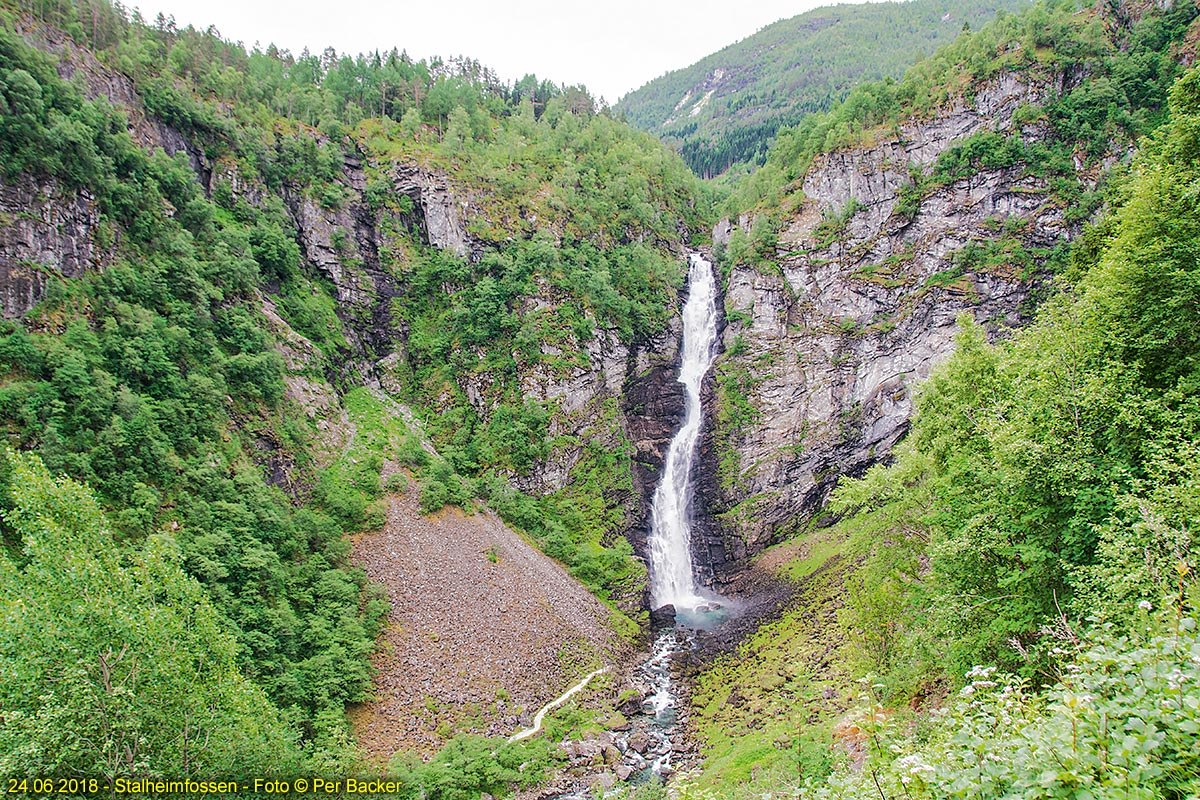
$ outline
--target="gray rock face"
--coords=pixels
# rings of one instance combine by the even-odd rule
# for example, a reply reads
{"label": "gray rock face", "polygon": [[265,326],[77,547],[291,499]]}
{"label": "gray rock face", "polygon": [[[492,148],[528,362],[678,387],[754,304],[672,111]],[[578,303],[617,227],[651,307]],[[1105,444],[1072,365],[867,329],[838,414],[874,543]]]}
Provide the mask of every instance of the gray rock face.
{"label": "gray rock face", "polygon": [[722,246],[727,245],[731,237],[733,227],[731,221],[727,218],[722,218],[714,227],[712,233],[713,246]]}
{"label": "gray rock face", "polygon": [[[470,193],[455,185],[447,175],[417,164],[382,165],[395,193],[412,199],[411,210],[373,207],[366,197],[366,174],[361,153],[346,156],[339,174],[340,197],[315,196],[306,187],[285,185],[281,193],[305,262],[332,283],[350,351],[334,367],[347,381],[396,391],[407,331],[393,313],[393,300],[403,292],[400,275],[407,244],[392,245],[391,237],[414,238],[463,258],[478,259],[486,247],[469,236],[467,221],[480,212]],[[628,495],[613,499],[626,509],[628,522],[644,538],[645,501],[653,489],[656,470],[683,404],[673,376],[679,333],[678,326],[631,347],[613,330],[600,329],[592,339],[547,345],[543,357],[521,365],[521,384],[526,397],[555,407],[550,434],[561,443],[528,474],[511,478],[523,490],[541,494],[564,488],[588,446],[631,452],[634,466]],[[95,244],[100,219],[90,196],[63,193],[57,184],[25,177],[0,189],[0,310],[6,318],[20,316],[45,295],[47,282],[56,276],[75,277],[112,259]],[[147,112],[131,80],[51,31],[22,31],[34,46],[58,55],[61,76],[77,82],[89,98],[105,97],[127,114],[134,139],[145,148],[186,154],[202,186],[211,193],[216,186],[227,187],[233,198],[260,207],[271,191],[256,179],[246,179],[233,158],[211,163],[186,137]],[[315,404],[319,425],[334,445],[344,426],[336,399],[326,396],[324,384],[305,375],[305,366],[320,355],[293,345],[294,334],[266,302],[265,313],[283,341],[289,363],[296,362],[287,381],[293,399]],[[259,448],[272,479],[290,489],[291,465],[279,462],[275,445],[264,440]],[[475,376],[461,388],[485,419],[491,413],[487,376]],[[567,300],[548,289],[529,302],[528,314]],[[314,132],[321,146],[329,142]]]}
{"label": "gray rock face", "polygon": [[[560,443],[528,475],[510,477],[512,484],[525,492],[543,495],[566,487],[570,473],[591,448],[630,453],[632,463],[631,488],[623,497],[611,498],[623,507],[634,551],[644,551],[649,505],[666,448],[683,411],[682,385],[675,380],[680,332],[679,320],[676,316],[668,329],[655,337],[631,346],[623,341],[616,330],[599,327],[595,336],[582,342],[573,335],[557,343],[544,342],[537,360],[519,359],[520,383],[525,398],[557,408],[550,421],[549,437]],[[549,310],[568,299],[545,286],[540,294],[526,301],[521,317]],[[474,383],[463,388],[467,399],[486,414],[486,376],[478,376]]]}
{"label": "gray rock face", "polygon": [[[1012,131],[1032,142],[1045,134],[1037,124],[1017,129],[1013,114],[1023,103],[1040,103],[1067,87],[1063,75],[1035,84],[1004,74],[934,119],[904,123],[894,137],[865,148],[829,154],[817,161],[802,184],[806,203],[781,232],[778,270],[764,275],[745,265],[732,270],[722,299],[730,320],[723,333],[723,372],[737,372],[755,418],[738,430],[720,429],[714,413],[701,446],[701,518],[694,541],[703,572],[751,554],[775,538],[780,527],[817,510],[840,474],[855,474],[884,458],[907,429],[912,403],[911,388],[952,351],[955,316],[966,310],[997,335],[1020,323],[1019,306],[1028,294],[1028,275],[1003,265],[955,274],[955,254],[972,242],[995,240],[998,228],[1028,249],[1049,246],[1075,233],[1042,180],[1005,170],[980,173],[924,196],[914,212],[899,205],[914,169],[928,173],[939,155],[959,140],[985,129]],[[364,156],[351,154],[342,162],[339,198],[315,198],[303,187],[285,186],[282,193],[308,266],[331,280],[352,352],[338,366],[352,382],[394,389],[407,331],[392,314],[405,255],[388,237],[414,235],[461,258],[478,259],[486,246],[470,237],[468,222],[479,212],[472,197],[446,175],[416,164],[386,166],[394,193],[412,199],[411,211],[380,210],[367,201]],[[631,454],[630,487],[609,500],[621,506],[634,549],[644,550],[648,506],[662,459],[683,407],[682,390],[675,377],[680,332],[677,318],[659,336],[630,345],[611,329],[581,341],[570,332],[532,358],[515,355],[524,397],[551,405],[552,451],[527,474],[509,476],[515,487],[538,495],[562,489],[591,446]],[[100,219],[90,196],[26,177],[0,186],[0,314],[18,318],[44,296],[48,281],[103,267],[111,257],[112,243],[97,243]],[[235,198],[257,205],[266,200],[267,188],[240,176],[235,163],[211,163],[185,136],[146,113],[131,81],[65,40],[26,30],[35,45],[61,56],[60,71],[92,97],[106,97],[129,114],[131,132],[142,146],[186,154],[206,190],[226,181]],[[293,398],[312,403],[333,450],[342,434],[337,401],[296,367],[288,379]],[[491,413],[488,375],[478,375],[459,388],[485,419]],[[523,318],[552,309],[569,300],[545,286],[518,311]],[[753,229],[756,215],[744,214],[735,222],[723,219],[712,232],[715,244],[727,243],[735,228]],[[291,470],[264,441],[262,459],[282,485]],[[717,380],[705,384],[706,406],[714,410]],[[304,361],[303,348],[281,334],[296,361]],[[841,230],[829,237],[827,219],[840,219]]]}
{"label": "gray rock face", "polygon": [[[563,489],[589,448],[628,452],[633,462],[629,490],[610,500],[624,509],[630,539],[638,552],[644,548],[649,502],[666,448],[683,410],[682,388],[675,378],[681,329],[677,315],[661,334],[630,346],[616,330],[597,326],[595,336],[581,341],[572,331],[555,343],[543,342],[537,358],[515,353],[522,392],[528,400],[550,404],[549,436],[557,445],[526,474],[508,476],[513,487],[538,495]],[[302,191],[285,188],[285,200],[294,219],[303,254],[311,267],[323,273],[336,287],[340,315],[356,353],[342,368],[358,373],[358,380],[380,388],[396,387],[393,373],[404,359],[403,344],[407,332],[392,314],[391,303],[401,290],[392,271],[382,266],[380,254],[388,250],[387,231],[402,229],[421,233],[427,244],[473,260],[481,256],[485,246],[467,235],[467,220],[478,211],[470,194],[455,188],[448,177],[415,164],[388,167],[395,192],[413,200],[411,217],[384,218],[393,212],[372,210],[364,199],[365,178],[362,165],[349,158],[343,166],[344,201],[335,208],[325,207]],[[464,377],[460,389],[484,420],[492,413],[491,375],[479,374]],[[552,311],[571,299],[544,285],[517,311],[522,318]],[[236,176],[226,177],[237,192]]]}
{"label": "gray rock face", "polygon": [[[724,302],[729,319],[722,343],[727,354],[717,369],[736,376],[756,415],[742,430],[719,430],[707,457],[708,484],[719,498],[714,511],[725,512],[725,548],[731,559],[742,559],[772,542],[785,528],[816,513],[841,475],[856,475],[883,459],[907,430],[912,409],[912,388],[952,352],[958,314],[969,313],[996,338],[1021,323],[1020,306],[1029,294],[1031,276],[1011,263],[975,270],[963,268],[954,255],[970,244],[1007,238],[1027,249],[1048,248],[1078,232],[1049,198],[1046,180],[1022,175],[1019,169],[982,172],[924,196],[912,217],[896,213],[902,189],[911,183],[910,169],[929,173],[938,156],[955,142],[985,129],[1011,132],[1033,142],[1044,134],[1036,125],[1014,130],[1013,113],[1022,103],[1036,103],[1062,89],[1061,83],[1031,85],[1005,74],[936,119],[902,125],[899,136],[871,147],[828,154],[815,163],[802,184],[806,203],[780,234],[779,270],[765,275],[746,265],[732,269]],[[829,234],[830,219],[842,219],[842,230]]]}
{"label": "gray rock face", "polygon": [[469,200],[461,193],[456,193],[446,177],[415,166],[403,166],[394,171],[396,191],[412,198],[420,207],[427,241],[433,246],[443,250],[448,250],[463,258],[473,254],[468,242],[463,215],[471,210]]}
{"label": "gray rock face", "polygon": [[[338,311],[355,354],[343,369],[358,374],[360,381],[377,387],[390,383],[389,365],[394,366],[406,332],[401,322],[393,317],[391,303],[402,290],[393,271],[382,264],[381,252],[390,251],[389,232],[410,231],[421,236],[427,244],[469,259],[477,256],[483,248],[467,236],[465,216],[471,209],[468,194],[455,191],[446,176],[417,165],[400,165],[391,169],[396,193],[414,200],[411,215],[372,208],[365,197],[366,175],[361,157],[345,157],[341,172],[342,201],[331,206],[321,203],[302,188],[284,186],[283,197],[293,219],[302,252],[310,267],[325,275],[336,288]],[[239,180],[235,169],[220,165],[218,175],[231,183],[231,189],[253,203],[262,194],[262,187]]]}
{"label": "gray rock face", "polygon": [[56,278],[75,278],[90,269],[100,268],[111,259],[111,251],[97,244],[97,234],[100,218],[92,197],[85,192],[67,192],[53,179],[38,180],[23,174],[12,183],[0,182],[0,315],[7,319],[21,317],[45,295],[47,284]]}
{"label": "gray rock face", "polygon": [[[0,314],[5,318],[20,317],[44,297],[47,283],[57,277],[74,278],[87,270],[105,267],[112,259],[120,231],[111,231],[112,242],[97,242],[100,217],[93,198],[86,191],[66,192],[57,181],[24,175],[10,182],[0,182]],[[175,129],[146,112],[130,78],[102,64],[91,54],[48,26],[26,28],[24,19],[17,17],[17,30],[31,45],[58,56],[57,68],[60,76],[77,84],[87,99],[105,98],[128,115],[130,134],[137,143],[148,150],[163,149],[168,155],[183,152],[203,185],[207,188],[212,170],[203,152]]]}

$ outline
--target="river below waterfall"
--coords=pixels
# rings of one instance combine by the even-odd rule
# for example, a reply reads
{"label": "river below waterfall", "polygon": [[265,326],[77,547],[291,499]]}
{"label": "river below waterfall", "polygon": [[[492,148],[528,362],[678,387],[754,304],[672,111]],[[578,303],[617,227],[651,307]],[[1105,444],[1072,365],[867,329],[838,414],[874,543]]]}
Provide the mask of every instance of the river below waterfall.
{"label": "river below waterfall", "polygon": [[713,628],[729,614],[725,601],[697,585],[691,543],[694,502],[694,471],[698,444],[703,426],[702,385],[715,360],[717,339],[716,279],[711,263],[697,253],[689,256],[688,296],[682,311],[683,333],[678,381],[685,386],[685,410],[683,422],[671,440],[653,500],[648,548],[652,604],[656,609],[669,606],[677,623],[675,629],[661,632],[655,642],[652,657],[641,666],[641,675],[652,691],[643,704],[644,727],[650,759],[641,772],[642,777],[665,777],[672,769],[671,759],[678,746],[679,691],[672,678],[671,662],[677,653],[696,646],[695,634],[689,628]]}

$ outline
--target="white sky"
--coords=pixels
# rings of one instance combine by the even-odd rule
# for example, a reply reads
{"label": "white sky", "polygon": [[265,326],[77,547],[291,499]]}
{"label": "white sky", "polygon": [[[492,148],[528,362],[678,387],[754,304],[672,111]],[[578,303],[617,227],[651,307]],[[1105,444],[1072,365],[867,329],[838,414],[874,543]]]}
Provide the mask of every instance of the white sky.
{"label": "white sky", "polygon": [[585,84],[592,93],[613,103],[629,91],[670,70],[687,66],[773,22],[837,0],[608,0],[580,3],[569,0],[452,0],[400,0],[389,5],[371,0],[297,0],[287,5],[266,0],[127,0],[127,6],[140,8],[145,19],[151,23],[159,11],[175,17],[178,27],[215,25],[225,39],[266,47],[270,42],[299,54],[306,45],[315,54],[332,45],[340,54],[390,50],[394,46],[415,57],[466,55],[494,69],[502,80],[511,82],[530,72],[556,83]]}

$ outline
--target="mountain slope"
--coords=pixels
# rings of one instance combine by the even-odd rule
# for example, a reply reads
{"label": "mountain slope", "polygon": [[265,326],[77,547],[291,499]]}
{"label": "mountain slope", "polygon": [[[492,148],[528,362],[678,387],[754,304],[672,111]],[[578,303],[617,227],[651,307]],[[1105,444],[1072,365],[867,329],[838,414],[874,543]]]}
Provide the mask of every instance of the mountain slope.
{"label": "mountain slope", "polygon": [[713,235],[727,278],[725,352],[717,365],[712,481],[713,510],[724,518],[728,552],[754,551],[819,512],[839,475],[855,475],[884,457],[907,430],[915,384],[952,351],[956,317],[968,311],[995,339],[1024,324],[1054,275],[1066,266],[1069,246],[1103,205],[1107,173],[1165,118],[1167,97],[1196,9],[1183,4],[1163,13],[1129,14],[1118,21],[1104,13],[1034,7],[1024,14],[999,19],[911,68],[900,83],[880,82],[857,88],[845,103],[780,135],[765,166],[742,184],[732,206],[742,212],[718,225]]}
{"label": "mountain slope", "polygon": [[[378,758],[397,744],[450,745],[399,795],[437,800],[502,793],[538,780],[556,745],[540,740],[541,758],[454,733],[512,728],[508,703],[535,704],[583,669],[615,649],[604,616],[626,632],[638,626],[610,609],[643,612],[646,497],[681,405],[675,374],[684,251],[701,245],[715,216],[708,191],[662,143],[596,111],[586,94],[530,81],[506,87],[470,61],[434,66],[393,53],[334,61],[237,48],[204,33],[143,24],[102,1],[36,6],[0,0],[0,309],[0,428],[21,456],[0,459],[0,569],[10,670],[0,670],[0,776],[181,775],[192,765],[263,764],[278,741],[281,771],[350,775],[367,771],[344,710],[359,703],[358,731]],[[1059,2],[991,22],[893,80],[873,83],[781,134],[762,168],[740,186],[713,237],[727,319],[718,369],[706,386],[710,434],[701,448],[698,547],[721,578],[767,544],[820,520],[835,481],[889,459],[909,426],[916,378],[935,375],[912,439],[927,450],[838,499],[838,513],[884,502],[890,513],[847,550],[835,535],[799,541],[785,570],[817,595],[750,643],[760,652],[702,680],[701,733],[716,734],[735,790],[756,798],[773,789],[757,767],[793,767],[792,733],[801,727],[812,767],[828,770],[827,717],[844,707],[845,645],[916,692],[945,690],[975,657],[1001,654],[1029,675],[1051,663],[1061,614],[1107,597],[1127,622],[1129,601],[1189,575],[1195,501],[1195,79],[1176,84],[1177,128],[1134,182],[1132,222],[1105,227],[1098,210],[1127,198],[1104,183],[1167,114],[1166,97],[1196,41],[1195,6],[1134,2],[1081,10]],[[1074,328],[1049,315],[1011,358],[985,344],[1032,320],[1057,274],[1067,290],[1100,262],[1104,279],[1088,299],[1109,310]],[[147,690],[141,665],[172,651],[213,694],[206,710]],[[448,652],[470,640],[473,615],[516,633],[520,658],[465,671]],[[110,564],[102,595],[55,585],[55,569]],[[489,581],[511,577],[520,598],[474,614]],[[1077,353],[1107,368],[1081,403]],[[194,619],[210,641],[156,649]],[[429,594],[464,607],[438,607],[414,592],[425,568],[440,582]],[[43,485],[53,515],[27,505],[29,484]],[[401,752],[388,765],[396,776],[421,771]],[[393,650],[370,662],[382,623]],[[481,703],[461,718],[443,711],[462,699]],[[967,331],[947,372],[956,318]],[[424,705],[430,725],[396,725]],[[516,608],[538,620],[536,630],[506,618]],[[39,626],[25,623],[26,597],[38,601]],[[1062,299],[1049,307],[1071,322],[1078,309]],[[887,492],[918,488],[897,510]],[[64,549],[38,558],[44,536]],[[938,640],[906,634],[939,624]],[[80,646],[64,653],[55,625]]]}
{"label": "mountain slope", "polygon": [[[706,477],[735,550],[786,538],[759,561],[797,584],[794,606],[731,654],[700,670],[691,720],[710,757],[698,785],[722,798],[754,798],[766,792],[812,797],[938,796],[969,785],[968,794],[1150,785],[1165,794],[1195,791],[1196,700],[1112,712],[1146,697],[1139,675],[1194,671],[1197,543],[1191,532],[1198,511],[1196,265],[1197,84],[1197,8],[1129,2],[1085,9],[1042,5],[990,25],[912,68],[901,82],[863,86],[846,103],[780,136],[764,168],[745,184],[714,236],[727,276],[725,348],[715,376],[714,446]],[[1108,720],[1146,715],[1154,744]],[[1108,758],[1117,752],[1144,760],[1145,773]]]}
{"label": "mountain slope", "polygon": [[[482,501],[567,568],[554,574],[597,619],[611,615],[587,589],[639,615],[645,573],[624,533],[640,520],[646,475],[674,419],[669,373],[684,244],[702,228],[706,199],[686,166],[655,139],[600,113],[584,93],[545,84],[506,86],[472,62],[416,63],[399,53],[337,60],[246,50],[192,29],[148,24],[103,1],[32,8],[0,1],[0,425],[11,444],[93,488],[125,549],[161,539],[183,572],[203,588],[237,659],[230,665],[266,696],[284,730],[314,762],[356,763],[344,708],[372,697],[371,657],[389,600],[352,560],[347,534],[378,529],[388,520],[383,465],[398,464],[417,478],[421,513]],[[5,709],[36,718],[50,695],[0,680]],[[133,730],[160,775],[183,769],[159,731]],[[538,660],[526,705],[563,688],[554,666]],[[57,769],[36,740],[11,770],[49,776]],[[27,560],[5,526],[0,566],[20,572]],[[581,640],[571,627],[548,625],[541,632],[568,650]],[[68,741],[92,734],[83,720],[40,733]],[[82,664],[86,679],[102,684],[104,663]],[[453,725],[432,731],[443,742],[457,733]],[[637,625],[619,617],[621,636]]]}
{"label": "mountain slope", "polygon": [[1200,544],[1191,532],[1200,511],[1200,408],[1196,403],[1200,342],[1195,321],[1200,278],[1194,253],[1200,236],[1193,185],[1200,168],[1200,70],[1184,72],[1171,91],[1171,119],[1142,145],[1110,208],[1072,249],[1069,286],[1041,306],[1032,325],[993,345],[964,313],[954,353],[921,388],[911,431],[889,466],[873,466],[861,480],[843,480],[828,508],[828,521],[767,552],[783,577],[797,581],[800,597],[781,620],[702,672],[693,718],[712,756],[702,780],[728,798],[758,798],[764,790],[791,791],[804,798],[1005,794],[1149,791],[1185,797],[1197,788],[1197,609]]}
{"label": "mountain slope", "polygon": [[796,123],[806,114],[827,110],[860,83],[887,77],[897,78],[918,58],[953,40],[965,27],[978,28],[1001,11],[1016,11],[1029,5],[1027,0],[913,0],[820,8],[774,24],[686,68],[667,73],[625,96],[615,106],[630,122],[676,146],[687,163],[698,175],[717,175],[736,163],[762,161],[776,129]]}

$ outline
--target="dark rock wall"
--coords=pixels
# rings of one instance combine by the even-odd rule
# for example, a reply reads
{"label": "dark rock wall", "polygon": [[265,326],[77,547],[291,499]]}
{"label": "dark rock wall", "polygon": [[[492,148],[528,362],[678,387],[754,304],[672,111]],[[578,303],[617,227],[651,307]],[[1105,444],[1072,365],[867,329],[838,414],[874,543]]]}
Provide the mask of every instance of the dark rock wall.
{"label": "dark rock wall", "polygon": [[80,277],[85,271],[101,268],[112,259],[112,250],[97,241],[101,216],[91,197],[85,192],[66,191],[53,179],[21,175],[11,183],[0,181],[0,316],[6,319],[20,318],[44,297],[49,282],[56,279]]}
{"label": "dark rock wall", "polygon": [[[966,311],[998,335],[1021,322],[1020,309],[1030,290],[1029,275],[999,268],[946,277],[956,253],[970,242],[994,239],[996,226],[1015,220],[1020,242],[1031,248],[1049,246],[1076,233],[1042,180],[1008,170],[985,172],[932,191],[910,217],[896,211],[911,169],[930,171],[938,156],[957,141],[983,130],[1010,131],[1033,142],[1047,133],[1036,124],[1016,127],[1014,110],[1062,91],[1069,77],[1050,77],[1038,83],[1004,74],[934,119],[905,123],[897,135],[867,147],[822,156],[803,181],[804,204],[783,226],[775,271],[735,266],[723,287],[722,306],[732,315],[722,334],[725,363],[746,369],[756,419],[740,430],[718,429],[718,386],[711,375],[705,384],[706,424],[696,471],[694,553],[703,580],[720,582],[737,565],[818,511],[840,474],[856,475],[883,459],[907,430],[914,385],[952,351],[956,315]],[[340,174],[344,200],[329,208],[294,186],[282,190],[307,267],[331,281],[352,352],[338,365],[337,384],[396,388],[395,369],[404,358],[404,326],[392,316],[392,301],[403,292],[393,263],[397,230],[465,258],[478,259],[487,245],[471,239],[467,223],[478,210],[472,193],[446,175],[413,163],[385,166],[395,192],[414,201],[407,214],[373,208],[366,198],[365,156],[347,155]],[[623,498],[630,541],[644,553],[650,503],[667,445],[681,419],[684,393],[676,380],[680,327],[678,313],[660,336],[631,345],[602,327],[588,340],[561,344],[587,356],[564,373],[538,362],[518,365],[525,396],[554,405],[550,434],[563,442],[527,475],[510,477],[517,488],[541,494],[565,487],[588,442],[630,451],[632,490]],[[5,318],[21,317],[44,295],[49,280],[70,278],[108,264],[121,232],[104,233],[91,198],[27,176],[0,186],[0,307]],[[131,83],[67,41],[41,39],[39,45],[62,56],[62,74],[81,82],[90,96],[105,96],[128,113],[133,136],[146,147],[186,153],[204,188],[226,180],[237,198],[261,204],[269,191],[226,161],[212,164],[188,138],[147,114]],[[473,376],[460,389],[483,416],[490,411],[487,376]],[[818,230],[822,221],[852,206],[856,208],[832,242]],[[549,286],[529,299],[523,314],[564,302]],[[735,224],[723,220],[713,232],[716,245],[728,241]],[[745,217],[736,224],[748,230],[754,219]]]}

